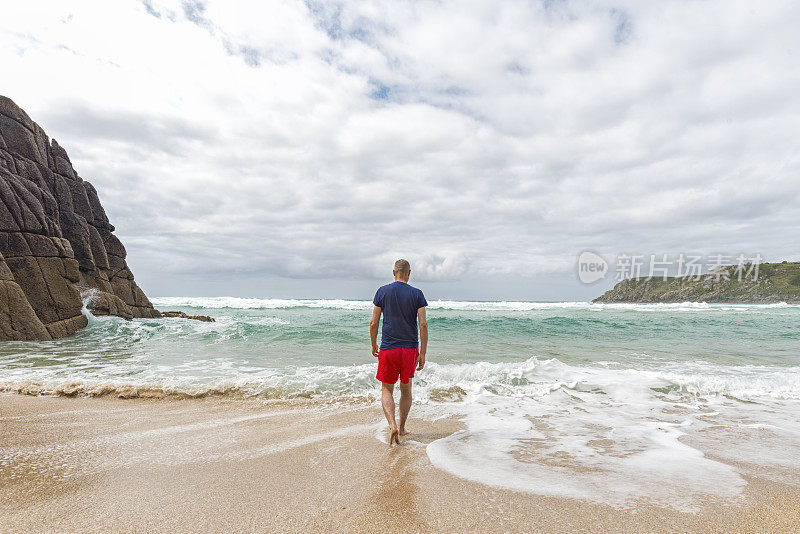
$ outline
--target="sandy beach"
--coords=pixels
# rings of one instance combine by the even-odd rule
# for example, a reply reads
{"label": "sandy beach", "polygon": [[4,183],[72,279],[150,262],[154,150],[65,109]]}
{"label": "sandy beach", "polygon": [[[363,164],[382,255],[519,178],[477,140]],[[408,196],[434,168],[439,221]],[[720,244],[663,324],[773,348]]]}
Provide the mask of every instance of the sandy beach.
{"label": "sandy beach", "polygon": [[732,0],[456,2],[151,0],[72,2],[5,2],[0,19],[0,457],[0,533],[417,532],[432,533],[800,533],[800,159],[795,142],[800,126],[800,3]]}
{"label": "sandy beach", "polygon": [[149,531],[317,531],[322,530],[374,532],[400,528],[411,531],[569,532],[796,532],[800,527],[800,492],[798,488],[748,474],[742,496],[734,502],[707,502],[691,514],[640,503],[624,507],[503,490],[460,479],[432,466],[426,454],[425,445],[460,429],[459,422],[450,418],[426,420],[424,407],[413,413],[409,423],[412,433],[402,446],[389,447],[382,442],[384,423],[374,400],[284,401],[197,399],[190,400],[38,397],[3,393],[0,400],[0,528],[3,532],[44,531],[134,532]]}

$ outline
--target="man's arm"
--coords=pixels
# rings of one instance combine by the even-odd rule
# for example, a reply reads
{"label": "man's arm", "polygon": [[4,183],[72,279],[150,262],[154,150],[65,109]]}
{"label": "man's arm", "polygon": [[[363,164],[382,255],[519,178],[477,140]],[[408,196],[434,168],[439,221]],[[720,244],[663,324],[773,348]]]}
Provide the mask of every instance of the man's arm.
{"label": "man's arm", "polygon": [[373,356],[377,357],[379,351],[377,343],[377,336],[382,308],[375,305],[373,309],[373,314],[370,323],[370,335],[372,348],[372,352]]}
{"label": "man's arm", "polygon": [[423,369],[425,363],[428,340],[428,328],[426,314],[426,307],[422,307],[418,309],[418,316],[420,340],[420,347],[417,371]]}

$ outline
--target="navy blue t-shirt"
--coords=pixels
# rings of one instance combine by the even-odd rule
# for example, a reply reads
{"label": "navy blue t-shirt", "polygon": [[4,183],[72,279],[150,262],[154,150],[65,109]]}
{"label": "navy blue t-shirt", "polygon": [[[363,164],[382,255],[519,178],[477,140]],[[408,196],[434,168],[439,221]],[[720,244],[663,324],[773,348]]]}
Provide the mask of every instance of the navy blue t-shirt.
{"label": "navy blue t-shirt", "polygon": [[417,312],[419,308],[426,307],[427,303],[422,291],[404,282],[396,281],[378,289],[373,300],[374,305],[382,308],[383,318],[382,336],[380,350],[386,350],[394,348],[418,348]]}

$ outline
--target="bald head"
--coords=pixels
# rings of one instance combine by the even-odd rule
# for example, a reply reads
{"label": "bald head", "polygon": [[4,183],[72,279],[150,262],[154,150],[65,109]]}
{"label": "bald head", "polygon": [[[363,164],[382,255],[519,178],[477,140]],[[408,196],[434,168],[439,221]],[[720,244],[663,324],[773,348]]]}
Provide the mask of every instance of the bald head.
{"label": "bald head", "polygon": [[411,269],[410,264],[407,260],[403,259],[398,259],[394,265],[393,273],[396,280],[407,282],[410,276]]}

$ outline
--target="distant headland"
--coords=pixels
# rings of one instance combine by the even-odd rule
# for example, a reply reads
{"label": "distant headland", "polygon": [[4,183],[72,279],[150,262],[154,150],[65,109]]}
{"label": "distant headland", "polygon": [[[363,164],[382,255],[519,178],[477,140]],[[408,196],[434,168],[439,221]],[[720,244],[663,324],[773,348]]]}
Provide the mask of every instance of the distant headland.
{"label": "distant headland", "polygon": [[659,277],[641,277],[622,280],[612,289],[592,301],[606,303],[666,303],[689,302],[760,304],[781,303],[800,303],[800,262],[784,262],[777,263],[763,263],[757,266],[757,275],[753,270],[744,277],[735,265],[721,267],[701,276]]}

